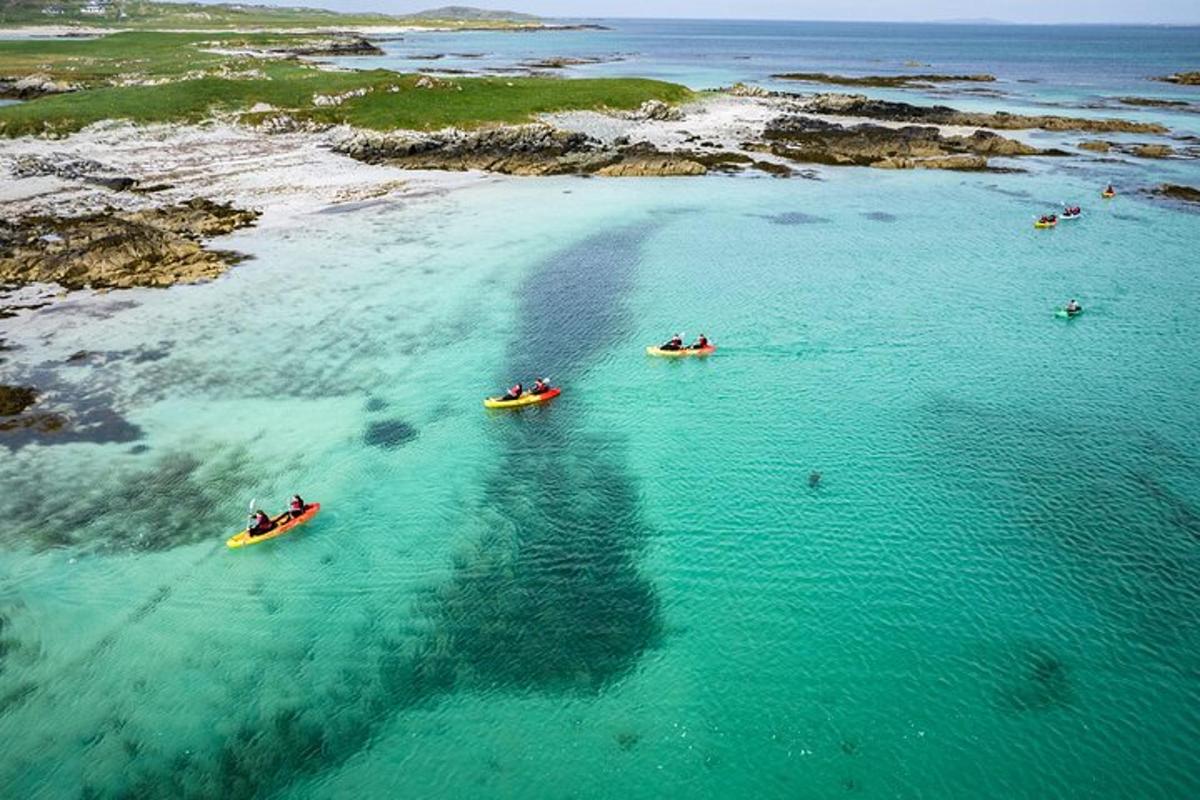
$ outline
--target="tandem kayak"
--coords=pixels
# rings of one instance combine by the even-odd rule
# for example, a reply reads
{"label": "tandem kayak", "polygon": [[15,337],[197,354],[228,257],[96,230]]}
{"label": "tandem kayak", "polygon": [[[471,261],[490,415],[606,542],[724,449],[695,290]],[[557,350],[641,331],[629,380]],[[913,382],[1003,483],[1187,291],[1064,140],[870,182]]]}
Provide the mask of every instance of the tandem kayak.
{"label": "tandem kayak", "polygon": [[1057,220],[1053,221],[1035,221],[1034,226],[1036,228],[1042,229],[1047,228],[1054,228],[1057,224]]}
{"label": "tandem kayak", "polygon": [[676,358],[692,356],[707,356],[713,353],[717,349],[712,344],[704,348],[696,349],[686,348],[678,350],[664,350],[657,346],[648,346],[645,351],[648,355],[660,357]]}
{"label": "tandem kayak", "polygon": [[265,533],[251,537],[248,530],[243,530],[226,541],[228,548],[239,548],[255,544],[281,536],[294,530],[312,519],[319,511],[321,507],[319,503],[310,503],[301,516],[292,519],[288,511],[272,518],[275,527]]}
{"label": "tandem kayak", "polygon": [[561,389],[556,387],[541,394],[526,393],[514,400],[504,400],[498,397],[484,399],[484,407],[492,409],[518,408],[543,403],[561,394]]}
{"label": "tandem kayak", "polygon": [[1070,319],[1075,318],[1083,313],[1084,309],[1082,307],[1077,310],[1072,312],[1062,308],[1057,309],[1055,313],[1059,318]]}
{"label": "tandem kayak", "polygon": [[1074,214],[1066,214],[1060,215],[1059,220],[1068,220],[1077,219],[1082,216],[1082,212]]}
{"label": "tandem kayak", "polygon": [[1116,196],[1116,192],[1103,191],[1101,194],[1102,197],[1106,199],[1110,199]]}

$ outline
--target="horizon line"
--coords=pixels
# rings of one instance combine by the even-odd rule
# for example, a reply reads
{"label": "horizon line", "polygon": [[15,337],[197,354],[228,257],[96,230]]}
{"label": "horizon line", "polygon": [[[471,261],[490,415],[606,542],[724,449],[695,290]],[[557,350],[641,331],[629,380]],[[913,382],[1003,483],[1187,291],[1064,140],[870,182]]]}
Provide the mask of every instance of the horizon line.
{"label": "horizon line", "polygon": [[[856,24],[901,24],[924,25],[929,24],[954,26],[995,27],[1017,26],[1062,27],[1076,26],[1085,27],[1200,27],[1200,19],[1192,21],[1133,22],[1113,21],[1091,21],[1065,22],[1004,20],[987,18],[977,20],[963,19],[939,19],[917,20],[887,19],[788,18],[782,17],[728,17],[706,16],[695,17],[677,16],[545,16],[531,15],[541,20],[552,21],[611,21],[634,20],[740,22],[810,22]],[[185,2],[188,0],[174,0],[178,2]],[[343,12],[348,13],[365,13],[361,12]]]}

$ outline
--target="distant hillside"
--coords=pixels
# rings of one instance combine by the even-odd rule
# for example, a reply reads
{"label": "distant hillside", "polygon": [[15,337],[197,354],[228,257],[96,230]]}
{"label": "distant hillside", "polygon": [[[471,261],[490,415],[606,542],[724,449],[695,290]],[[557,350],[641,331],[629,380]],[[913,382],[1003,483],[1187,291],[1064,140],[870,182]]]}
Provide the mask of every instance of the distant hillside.
{"label": "distant hillside", "polygon": [[342,13],[324,9],[231,3],[209,4],[190,2],[158,2],[154,0],[0,0],[0,25],[79,25],[138,28],[169,28],[192,29],[244,27],[289,28],[343,26],[384,26],[449,23],[460,27],[520,27],[536,24],[538,17],[515,12],[486,10],[463,6],[449,6],[411,14],[395,15],[376,13]]}
{"label": "distant hillside", "polygon": [[457,20],[518,21],[532,21],[540,19],[534,15],[502,10],[493,10],[464,6],[445,6],[403,16],[410,18],[424,19]]}

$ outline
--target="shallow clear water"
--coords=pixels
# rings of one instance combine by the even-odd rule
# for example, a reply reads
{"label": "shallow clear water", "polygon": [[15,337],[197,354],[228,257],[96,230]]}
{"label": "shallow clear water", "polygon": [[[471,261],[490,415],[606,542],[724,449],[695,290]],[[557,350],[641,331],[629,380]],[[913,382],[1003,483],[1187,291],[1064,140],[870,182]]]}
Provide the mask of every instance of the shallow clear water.
{"label": "shallow clear water", "polygon": [[[5,381],[34,381],[84,409],[91,426],[80,440],[50,445],[11,440],[0,461],[0,740],[0,785],[10,797],[664,796],[1189,797],[1200,791],[1200,554],[1196,243],[1200,217],[1131,191],[1167,177],[1198,183],[1191,163],[1051,161],[1012,176],[826,169],[823,181],[720,176],[695,180],[500,179],[435,198],[308,216],[297,226],[244,231],[220,243],[256,256],[212,285],[110,294],[3,321]],[[223,547],[252,502],[273,509],[295,490],[324,507],[304,531],[240,552]],[[485,413],[482,396],[539,372],[565,387],[553,404],[518,414]],[[642,348],[677,330],[708,333],[721,348],[708,361],[649,360]],[[1035,232],[1030,215],[1078,197],[1084,218]],[[1095,193],[1109,177],[1132,189],[1106,204]],[[1069,322],[1052,313],[1070,295],[1088,310]]]}

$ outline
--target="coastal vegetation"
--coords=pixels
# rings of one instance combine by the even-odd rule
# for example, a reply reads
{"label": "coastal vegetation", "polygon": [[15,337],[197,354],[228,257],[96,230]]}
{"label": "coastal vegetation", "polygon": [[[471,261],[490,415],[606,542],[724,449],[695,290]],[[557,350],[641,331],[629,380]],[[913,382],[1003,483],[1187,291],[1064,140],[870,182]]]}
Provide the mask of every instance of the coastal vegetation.
{"label": "coastal vegetation", "polygon": [[448,126],[469,128],[491,123],[525,122],[542,113],[584,109],[633,109],[652,99],[675,104],[692,96],[686,87],[659,81],[632,78],[564,79],[549,77],[478,77],[447,80],[383,70],[335,71],[293,57],[314,52],[314,44],[329,48],[328,41],[303,34],[125,32],[88,40],[31,40],[0,42],[0,85],[7,80],[11,94],[22,80],[44,97],[0,109],[0,135],[65,134],[104,119],[122,119],[140,123],[195,122],[217,114],[238,114],[258,109],[248,121],[260,121],[266,114],[286,113],[294,119],[326,124],[344,123],[375,130],[399,129],[430,130]]}

